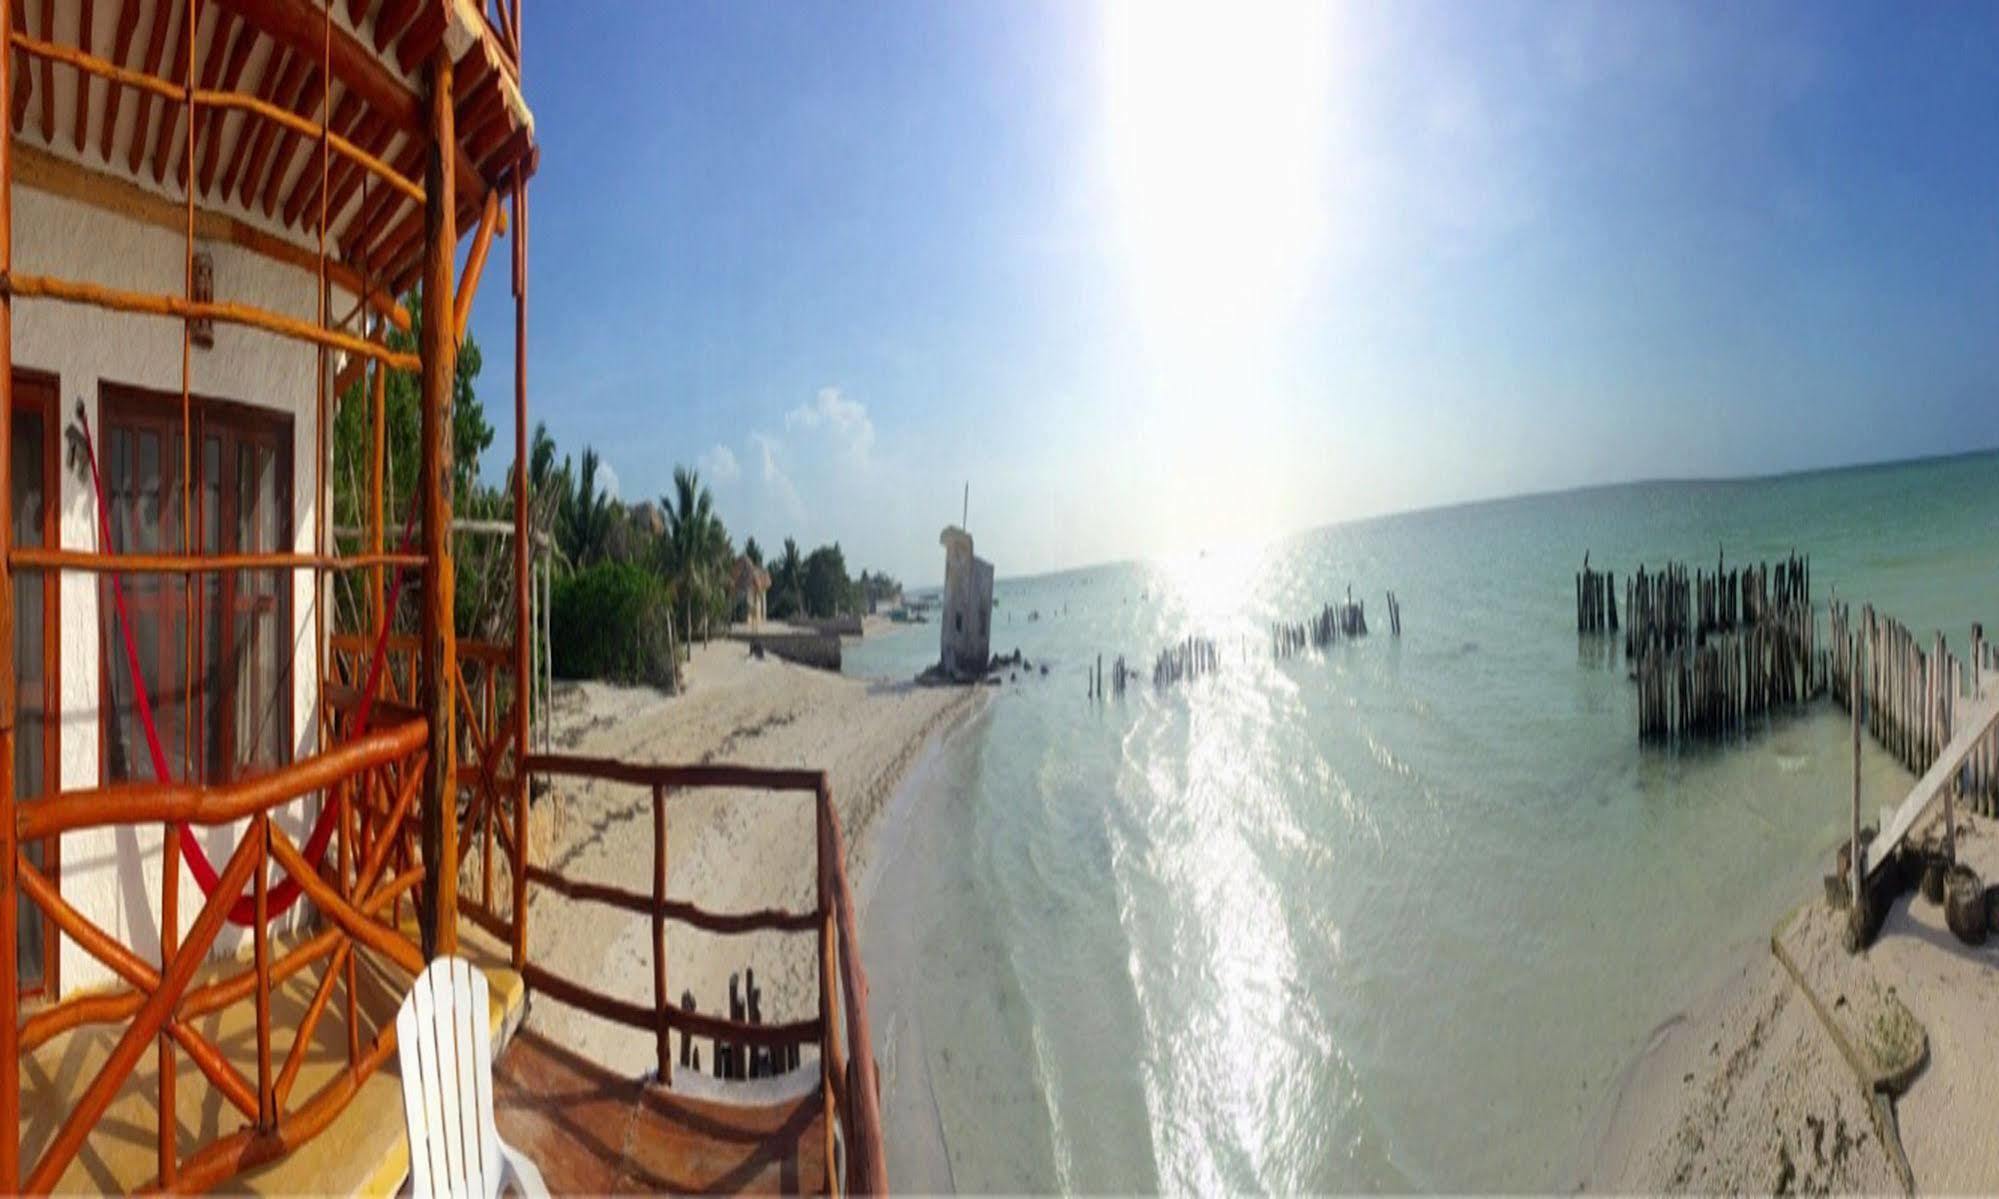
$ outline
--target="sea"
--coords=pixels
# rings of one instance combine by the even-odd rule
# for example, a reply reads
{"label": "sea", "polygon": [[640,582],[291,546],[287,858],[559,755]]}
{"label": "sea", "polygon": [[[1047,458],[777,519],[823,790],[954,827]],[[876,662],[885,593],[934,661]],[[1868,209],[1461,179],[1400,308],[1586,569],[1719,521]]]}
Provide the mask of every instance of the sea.
{"label": "sea", "polygon": [[[1492,501],[1335,525],[1273,541],[998,582],[991,644],[1023,656],[969,721],[932,746],[893,801],[863,893],[872,1026],[882,1067],[891,1184],[902,1190],[1145,1192],[1566,1189],[1585,1181],[1621,1084],[1655,1030],[1702,995],[1789,910],[1814,895],[1850,813],[1850,724],[1825,700],[1759,723],[1723,743],[1671,748],[1640,745],[1628,668],[1612,639],[1577,635],[1574,579],[1584,560],[1617,576],[1672,560],[1713,567],[1808,554],[1819,617],[1835,592],[1963,647],[1976,620],[1999,632],[1999,452],[1748,480],[1644,483]],[[939,655],[937,624],[901,626],[847,647],[848,674],[908,680]],[[1349,595],[1365,604],[1369,635],[1277,661],[1268,627],[1303,620]],[[1150,667],[1158,651],[1193,634],[1216,642],[1219,668],[1193,681],[1155,690]],[[1868,742],[1862,764],[1864,810],[1894,804],[1914,780]],[[1091,699],[1087,676],[1122,653],[1142,674],[1121,698]],[[1402,635],[1390,635],[1385,594],[1400,598]]]}

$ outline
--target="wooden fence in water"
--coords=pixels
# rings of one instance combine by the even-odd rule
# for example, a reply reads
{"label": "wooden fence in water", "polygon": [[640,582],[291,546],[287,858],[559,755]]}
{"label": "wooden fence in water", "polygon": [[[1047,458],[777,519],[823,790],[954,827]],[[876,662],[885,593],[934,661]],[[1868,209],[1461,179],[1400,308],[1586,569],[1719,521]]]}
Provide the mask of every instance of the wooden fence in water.
{"label": "wooden fence in water", "polygon": [[1672,563],[1654,573],[1641,568],[1627,583],[1627,650],[1638,692],[1639,733],[1641,741],[1730,736],[1774,711],[1803,703],[1824,687],[1825,673],[1810,596],[1808,560],[1794,554],[1782,561],[1728,570],[1720,559],[1713,574]]}
{"label": "wooden fence in water", "polygon": [[1613,573],[1593,571],[1589,565],[1589,555],[1586,551],[1582,570],[1575,575],[1578,633],[1617,632],[1619,625]]}
{"label": "wooden fence in water", "polygon": [[[1863,604],[1855,621],[1850,604],[1835,599],[1829,606],[1828,691],[1834,701],[1849,712],[1858,695],[1867,732],[1885,750],[1916,775],[1926,773],[1953,738],[1963,713],[1985,688],[1985,679],[1999,671],[1999,652],[1983,638],[1982,625],[1972,625],[1968,662],[1951,653],[1939,630],[1926,642],[1904,625]],[[1980,815],[1999,815],[1999,731],[1993,732],[1965,757],[1957,782],[1959,792]],[[1856,650],[1861,667],[1855,672]]]}

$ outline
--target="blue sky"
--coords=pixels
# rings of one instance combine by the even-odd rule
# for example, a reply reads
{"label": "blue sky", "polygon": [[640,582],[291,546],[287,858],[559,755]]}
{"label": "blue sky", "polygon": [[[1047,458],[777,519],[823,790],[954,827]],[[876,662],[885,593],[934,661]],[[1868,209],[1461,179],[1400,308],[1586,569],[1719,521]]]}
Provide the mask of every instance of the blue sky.
{"label": "blue sky", "polygon": [[[972,532],[1003,575],[1201,548],[1402,508],[1623,479],[1758,473],[1999,444],[1999,5],[1501,3],[1282,6],[1044,3],[699,4],[674,2],[535,6],[523,69],[544,152],[531,203],[530,406],[568,452],[596,445],[628,501],[658,496],[677,463],[699,464],[735,537],[842,542],[849,562],[925,583],[942,572],[936,538],[970,481]],[[486,469],[497,478],[510,451],[511,312],[502,273],[478,298],[473,330],[488,350],[482,388],[502,430]]]}

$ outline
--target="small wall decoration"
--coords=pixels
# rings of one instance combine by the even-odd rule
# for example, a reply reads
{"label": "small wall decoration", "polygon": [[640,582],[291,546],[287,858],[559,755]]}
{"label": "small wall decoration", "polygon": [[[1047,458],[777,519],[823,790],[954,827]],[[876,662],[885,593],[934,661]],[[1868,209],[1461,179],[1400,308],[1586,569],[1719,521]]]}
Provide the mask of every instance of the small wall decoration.
{"label": "small wall decoration", "polygon": [[[212,302],[214,297],[214,271],[212,254],[205,250],[198,250],[193,257],[193,299],[198,302]],[[203,349],[212,348],[214,341],[213,319],[204,317],[190,320],[189,333],[191,345]]]}

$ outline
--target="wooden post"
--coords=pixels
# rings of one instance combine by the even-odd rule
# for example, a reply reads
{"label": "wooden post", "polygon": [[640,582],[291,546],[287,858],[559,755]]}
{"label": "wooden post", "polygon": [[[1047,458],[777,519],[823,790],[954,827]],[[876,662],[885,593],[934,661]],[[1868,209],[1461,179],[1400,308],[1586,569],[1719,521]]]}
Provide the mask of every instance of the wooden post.
{"label": "wooden post", "polygon": [[836,964],[836,926],[833,905],[833,856],[837,851],[832,834],[833,815],[829,787],[822,774],[815,796],[817,859],[817,908],[819,916],[820,1010],[822,1033],[820,1050],[826,1194],[838,1195],[840,1191],[836,1152],[837,1105],[835,1099],[835,1090],[839,1035],[836,1017],[838,978]]}
{"label": "wooden post", "polygon": [[533,620],[530,587],[530,569],[532,549],[528,491],[529,484],[526,364],[526,236],[525,185],[516,181],[513,190],[513,249],[515,436],[516,483],[514,501],[515,682],[514,841],[512,867],[513,911],[512,962],[517,971],[525,965],[527,905],[526,898],[530,781],[526,767],[531,725]]}
{"label": "wooden post", "polygon": [[658,1077],[662,1085],[670,1085],[672,1077],[669,1030],[666,1021],[669,1004],[668,995],[664,908],[666,900],[667,846],[665,793],[662,787],[655,785],[652,790],[654,853],[652,927],[656,1048]]}
{"label": "wooden post", "polygon": [[[16,1193],[19,1189],[20,1102],[18,992],[17,839],[14,752],[16,715],[13,568],[0,560],[0,957],[5,959],[0,972],[0,1192]],[[0,289],[0,554],[11,550],[13,521],[11,507],[12,354],[11,333],[11,295]],[[0,278],[11,274],[12,123],[0,112]],[[15,56],[9,51],[13,30],[13,5],[0,5],[0,97],[12,104]]]}
{"label": "wooden post", "polygon": [[455,576],[451,543],[452,497],[452,443],[451,408],[456,356],[452,309],[453,256],[456,244],[453,179],[455,139],[452,59],[441,47],[430,63],[429,143],[425,150],[426,197],[422,277],[421,378],[421,449],[418,488],[422,503],[424,554],[422,636],[424,705],[429,718],[430,735],[422,820],[425,904],[422,937],[426,959],[456,952],[457,864],[455,693],[458,666],[455,639]]}
{"label": "wooden post", "polygon": [[[1862,923],[1863,881],[1865,865],[1861,840],[1861,745],[1860,734],[1862,718],[1860,701],[1853,704],[1851,717],[1852,781],[1850,871],[1852,903],[1856,929],[1864,927]],[[1852,646],[1857,662],[1860,642],[1857,635]]]}

